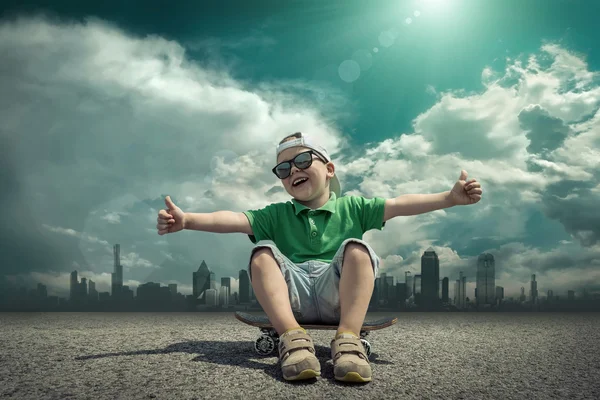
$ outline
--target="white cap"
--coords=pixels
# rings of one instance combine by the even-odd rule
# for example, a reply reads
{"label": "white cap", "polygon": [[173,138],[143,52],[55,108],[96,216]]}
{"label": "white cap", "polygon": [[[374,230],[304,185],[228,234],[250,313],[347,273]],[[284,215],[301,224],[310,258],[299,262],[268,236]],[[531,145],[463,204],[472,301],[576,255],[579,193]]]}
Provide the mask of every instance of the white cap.
{"label": "white cap", "polygon": [[[310,138],[300,133],[301,137],[290,140],[285,142],[278,145],[276,152],[276,163],[278,157],[281,152],[289,148],[301,146],[314,150],[316,152],[328,162],[331,162],[331,158],[329,154],[325,148],[321,146],[316,143]],[[336,194],[336,197],[340,197],[341,193],[341,186],[336,174],[330,181],[330,190]]]}

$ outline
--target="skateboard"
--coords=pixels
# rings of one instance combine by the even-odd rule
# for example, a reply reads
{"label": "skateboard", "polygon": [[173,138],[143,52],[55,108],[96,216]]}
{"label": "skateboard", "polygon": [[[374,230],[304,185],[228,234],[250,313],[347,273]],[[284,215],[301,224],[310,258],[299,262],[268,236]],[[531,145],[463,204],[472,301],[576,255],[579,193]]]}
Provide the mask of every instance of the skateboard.
{"label": "skateboard", "polygon": [[[239,311],[235,311],[235,318],[244,323],[259,328],[261,332],[254,345],[256,352],[261,355],[268,355],[275,351],[279,343],[279,335],[270,322],[267,316],[259,316]],[[365,321],[360,332],[360,339],[365,349],[367,356],[371,355],[371,344],[364,338],[372,331],[382,329],[394,325],[397,321],[397,317],[386,317],[381,319],[370,321]],[[338,325],[314,324],[300,324],[302,328],[306,329],[325,330],[337,330]]]}

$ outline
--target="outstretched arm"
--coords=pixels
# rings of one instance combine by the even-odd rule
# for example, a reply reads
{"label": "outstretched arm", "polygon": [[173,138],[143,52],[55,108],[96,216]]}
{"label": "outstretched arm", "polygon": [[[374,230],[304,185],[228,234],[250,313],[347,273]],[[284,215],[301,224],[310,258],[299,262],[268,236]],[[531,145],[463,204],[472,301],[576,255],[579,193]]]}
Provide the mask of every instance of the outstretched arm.
{"label": "outstretched arm", "polygon": [[452,207],[456,205],[464,205],[475,204],[481,199],[482,191],[480,184],[474,179],[467,181],[467,172],[462,169],[459,179],[451,190],[434,194],[408,194],[399,196],[391,199],[387,199],[385,203],[384,222],[398,216],[407,216],[421,214],[440,209]]}
{"label": "outstretched arm", "polygon": [[407,216],[421,214],[440,209],[447,208],[452,206],[449,199],[450,191],[433,194],[410,194],[402,195],[398,197],[385,200],[384,222],[398,216]]}

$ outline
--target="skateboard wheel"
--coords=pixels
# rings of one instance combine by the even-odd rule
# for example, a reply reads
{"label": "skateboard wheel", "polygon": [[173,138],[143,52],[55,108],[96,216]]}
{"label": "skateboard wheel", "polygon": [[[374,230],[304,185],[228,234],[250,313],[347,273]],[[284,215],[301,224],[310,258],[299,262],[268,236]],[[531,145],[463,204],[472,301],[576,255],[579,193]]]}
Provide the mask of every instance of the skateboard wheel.
{"label": "skateboard wheel", "polygon": [[361,339],[361,341],[365,349],[365,350],[367,357],[369,357],[371,353],[371,346],[369,342],[365,339]]}
{"label": "skateboard wheel", "polygon": [[268,355],[272,353],[275,349],[276,345],[276,341],[273,337],[266,335],[260,335],[255,342],[255,349],[258,354],[263,355]]}

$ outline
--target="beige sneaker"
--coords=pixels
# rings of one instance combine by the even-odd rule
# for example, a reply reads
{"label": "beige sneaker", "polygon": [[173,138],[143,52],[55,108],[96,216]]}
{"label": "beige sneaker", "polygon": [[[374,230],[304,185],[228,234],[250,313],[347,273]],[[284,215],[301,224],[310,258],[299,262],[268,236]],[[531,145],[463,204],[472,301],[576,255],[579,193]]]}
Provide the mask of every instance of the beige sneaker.
{"label": "beige sneaker", "polygon": [[331,343],[331,351],[334,368],[334,376],[336,380],[348,382],[370,382],[372,379],[372,371],[363,345],[359,338],[355,335],[350,333],[340,333]]}
{"label": "beige sneaker", "polygon": [[321,375],[320,361],[316,358],[314,344],[311,337],[307,335],[305,329],[299,328],[287,331],[280,336],[278,348],[282,371],[284,379],[289,380],[301,380],[314,378]]}

